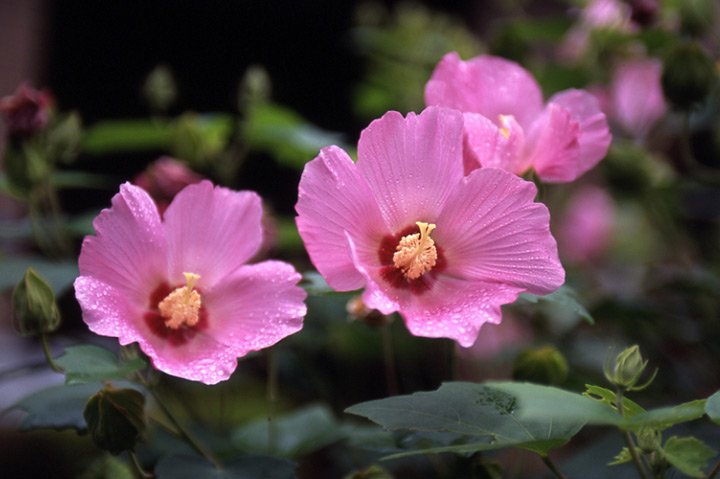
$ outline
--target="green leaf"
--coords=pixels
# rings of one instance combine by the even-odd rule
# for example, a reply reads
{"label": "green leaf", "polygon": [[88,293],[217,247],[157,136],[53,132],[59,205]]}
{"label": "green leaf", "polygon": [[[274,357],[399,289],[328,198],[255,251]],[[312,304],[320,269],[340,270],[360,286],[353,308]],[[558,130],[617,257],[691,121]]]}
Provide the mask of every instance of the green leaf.
{"label": "green leaf", "polygon": [[662,430],[679,423],[686,422],[697,419],[703,416],[705,407],[706,400],[696,400],[672,407],[668,407],[655,409],[633,416],[622,423],[622,427],[633,430],[637,430],[641,426],[650,426]]}
{"label": "green leaf", "polygon": [[608,463],[608,465],[617,465],[629,462],[632,460],[632,455],[627,447],[623,447],[620,453],[617,454],[612,462]]}
{"label": "green leaf", "polygon": [[174,455],[164,457],[159,460],[154,471],[157,479],[292,479],[296,477],[294,473],[295,464],[287,460],[263,456],[247,456],[236,459],[224,465],[223,470],[218,470],[204,458],[193,456]]}
{"label": "green leaf", "polygon": [[76,384],[123,378],[146,367],[145,361],[139,358],[134,359],[121,363],[115,354],[101,347],[94,345],[79,345],[66,348],[65,353],[54,361],[66,372],[66,384]]}
{"label": "green leaf", "polygon": [[13,287],[21,280],[28,268],[32,267],[37,273],[43,277],[55,292],[58,297],[72,285],[73,281],[79,274],[77,263],[76,261],[51,261],[41,256],[20,256],[4,259],[0,263],[0,290],[2,290]]}
{"label": "green leaf", "polygon": [[170,123],[162,123],[145,119],[140,120],[113,120],[101,122],[86,129],[83,144],[84,151],[91,154],[100,154],[158,149],[166,150],[170,148],[175,134],[175,126]]}
{"label": "green leaf", "polygon": [[308,122],[295,112],[277,104],[266,103],[253,108],[248,119],[245,132],[247,140],[251,148],[271,153],[279,163],[300,170],[319,153],[320,149],[332,145],[338,145],[350,153],[351,149],[344,145],[339,134],[323,130]]}
{"label": "green leaf", "polygon": [[[366,417],[388,429],[451,433],[455,438],[453,445],[416,450],[392,456],[397,457],[413,454],[443,452],[465,452],[498,449],[508,447],[519,447],[543,454],[566,443],[582,426],[583,420],[557,422],[552,414],[529,421],[520,419],[521,409],[519,395],[524,396],[548,388],[527,384],[518,384],[519,388],[505,389],[501,387],[512,383],[496,383],[480,384],[452,382],[443,384],[437,391],[421,392],[406,396],[398,396],[362,403],[348,408],[346,412]],[[582,398],[600,407],[605,407],[586,398]]]}
{"label": "green leaf", "polygon": [[706,477],[702,470],[707,464],[708,460],[716,455],[716,452],[694,437],[680,438],[673,436],[667,440],[663,448],[664,455],[672,465],[688,476],[700,478]]}
{"label": "green leaf", "polygon": [[705,407],[705,412],[711,420],[717,424],[720,424],[720,391],[718,391],[708,398]]}
{"label": "green leaf", "polygon": [[585,307],[581,305],[577,297],[575,290],[568,286],[564,285],[554,292],[544,296],[539,296],[528,293],[520,293],[519,299],[535,304],[544,304],[555,305],[573,312],[591,324],[594,324],[594,319]]}
{"label": "green leaf", "polygon": [[[616,409],[617,402],[616,393],[608,389],[592,385],[586,385],[586,390],[582,395],[601,402]],[[627,418],[631,418],[646,411],[634,402],[623,396],[623,402],[624,416]]]}
{"label": "green leaf", "polygon": [[[275,424],[277,436],[276,453],[283,457],[295,459],[334,443],[344,437],[344,431],[336,421],[331,411],[325,405],[315,405],[300,409],[291,413],[277,418]],[[235,445],[243,451],[251,453],[266,453],[268,449],[268,420],[264,418],[253,422],[235,431],[232,437]]]}
{"label": "green leaf", "polygon": [[42,390],[19,401],[14,407],[26,411],[28,415],[21,421],[20,430],[28,430],[42,428],[52,428],[58,430],[71,428],[82,432],[87,429],[86,423],[83,417],[83,410],[89,398],[104,386],[99,382],[79,385],[54,387]]}

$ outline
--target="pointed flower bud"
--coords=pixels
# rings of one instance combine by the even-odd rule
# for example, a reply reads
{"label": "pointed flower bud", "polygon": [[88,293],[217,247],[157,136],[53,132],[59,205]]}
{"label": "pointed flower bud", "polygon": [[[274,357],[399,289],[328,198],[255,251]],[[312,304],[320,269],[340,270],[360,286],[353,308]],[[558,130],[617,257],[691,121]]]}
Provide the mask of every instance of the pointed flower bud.
{"label": "pointed flower bud", "polygon": [[14,313],[17,320],[20,334],[30,336],[53,332],[60,326],[60,314],[55,299],[55,295],[48,283],[31,268],[29,268],[22,279],[13,290],[12,302]]}
{"label": "pointed flower bud", "polygon": [[627,391],[638,391],[644,389],[651,384],[657,373],[657,369],[653,374],[650,379],[640,386],[636,385],[647,366],[648,360],[643,361],[639,351],[639,347],[635,345],[620,352],[613,361],[609,354],[604,367],[604,373],[609,382]]}
{"label": "pointed flower bud", "polygon": [[85,407],[83,414],[93,441],[97,446],[114,454],[133,449],[136,443],[146,430],[145,401],[143,394],[134,389],[116,389],[111,386],[107,386],[90,398]]}
{"label": "pointed flower bud", "polygon": [[669,53],[664,62],[664,69],[661,79],[662,86],[666,97],[679,109],[687,110],[704,101],[717,81],[718,76],[712,58],[700,45],[694,42],[686,42],[678,45]]}

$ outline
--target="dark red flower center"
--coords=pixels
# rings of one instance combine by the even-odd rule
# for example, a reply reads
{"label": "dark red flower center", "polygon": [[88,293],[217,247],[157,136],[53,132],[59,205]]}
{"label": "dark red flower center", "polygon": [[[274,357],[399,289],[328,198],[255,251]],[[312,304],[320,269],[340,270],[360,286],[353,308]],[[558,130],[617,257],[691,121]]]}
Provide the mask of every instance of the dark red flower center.
{"label": "dark red flower center", "polygon": [[148,310],[144,313],[143,319],[152,333],[161,338],[167,341],[174,346],[179,346],[185,344],[189,341],[199,332],[208,327],[208,313],[204,306],[200,306],[198,314],[198,320],[194,325],[190,326],[184,324],[177,328],[173,328],[167,325],[168,319],[161,314],[159,307],[160,303],[171,295],[179,287],[172,288],[167,282],[163,282],[156,287],[149,296]]}
{"label": "dark red flower center", "polygon": [[394,234],[390,234],[383,237],[378,248],[378,258],[382,266],[380,272],[383,279],[391,286],[400,289],[409,289],[412,294],[420,295],[431,289],[437,274],[443,271],[446,267],[447,263],[441,246],[434,242],[434,247],[437,256],[434,263],[431,268],[418,277],[414,278],[409,277],[406,271],[396,265],[397,263],[395,256],[403,239],[413,235],[421,236],[421,231],[419,226],[416,224],[407,227]]}

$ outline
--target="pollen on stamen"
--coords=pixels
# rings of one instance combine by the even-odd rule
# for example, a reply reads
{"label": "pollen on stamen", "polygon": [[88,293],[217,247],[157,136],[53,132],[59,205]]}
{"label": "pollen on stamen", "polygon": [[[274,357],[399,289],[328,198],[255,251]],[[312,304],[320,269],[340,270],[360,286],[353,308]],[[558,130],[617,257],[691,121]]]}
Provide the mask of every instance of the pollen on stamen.
{"label": "pollen on stamen", "polygon": [[511,134],[511,127],[510,120],[514,119],[513,115],[504,115],[500,114],[499,119],[500,123],[502,126],[499,131],[503,135],[505,139],[509,139]]}
{"label": "pollen on stamen", "polygon": [[178,329],[184,325],[191,327],[198,323],[200,315],[200,309],[202,305],[200,294],[194,288],[195,283],[200,276],[193,273],[183,273],[187,282],[187,286],[177,288],[162,300],[158,305],[158,309],[161,315],[165,320],[165,325],[171,329]]}
{"label": "pollen on stamen", "polygon": [[436,265],[438,254],[433,240],[429,234],[435,229],[436,225],[422,222],[417,222],[420,233],[404,236],[397,245],[396,250],[393,256],[393,262],[396,268],[400,269],[407,279],[417,279]]}

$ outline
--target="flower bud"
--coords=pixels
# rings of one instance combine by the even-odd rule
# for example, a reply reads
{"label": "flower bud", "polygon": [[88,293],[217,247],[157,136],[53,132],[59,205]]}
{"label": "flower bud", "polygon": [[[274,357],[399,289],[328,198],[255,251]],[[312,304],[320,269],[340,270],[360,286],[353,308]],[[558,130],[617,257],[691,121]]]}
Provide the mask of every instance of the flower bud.
{"label": "flower bud", "polygon": [[640,354],[638,345],[635,345],[620,352],[613,361],[609,354],[604,367],[604,373],[609,382],[627,391],[638,391],[646,388],[654,380],[657,370],[647,382],[640,386],[636,385],[640,377],[644,372],[648,362],[643,360]]}
{"label": "flower bud", "polygon": [[681,28],[682,32],[694,36],[701,36],[713,25],[715,14],[715,4],[716,0],[684,0],[679,3],[679,13]]}
{"label": "flower bud", "polygon": [[658,429],[643,425],[637,433],[638,447],[645,452],[649,453],[660,450],[662,446],[662,434]]}
{"label": "flower bud", "polygon": [[163,113],[167,111],[175,101],[177,97],[177,87],[171,71],[166,65],[158,65],[147,77],[143,86],[143,94],[150,107],[155,111]]}
{"label": "flower bud", "polygon": [[83,414],[93,441],[97,446],[114,454],[133,449],[136,443],[146,430],[145,401],[143,394],[134,389],[117,389],[107,386],[90,398],[85,407]]}
{"label": "flower bud", "polygon": [[348,312],[350,319],[362,321],[371,326],[378,327],[388,323],[390,318],[376,309],[368,308],[359,294],[350,299],[346,305],[346,311]]}
{"label": "flower bud", "polygon": [[17,88],[13,95],[0,99],[0,115],[5,123],[8,135],[12,138],[22,139],[44,129],[49,120],[51,107],[53,102],[52,95],[48,90],[37,90],[24,83]]}
{"label": "flower bud", "polygon": [[694,42],[687,42],[678,45],[669,53],[664,62],[664,68],[661,81],[665,96],[679,109],[688,110],[695,105],[705,100],[718,78],[713,60],[703,48]]}
{"label": "flower bud", "polygon": [[12,303],[15,317],[17,321],[20,334],[27,336],[49,333],[54,331],[60,326],[60,314],[55,299],[54,292],[47,282],[30,267],[14,289],[12,297]]}
{"label": "flower bud", "polygon": [[177,194],[188,185],[198,183],[204,178],[192,170],[184,163],[178,160],[168,156],[162,156],[153,162],[141,173],[134,178],[133,183],[139,186],[147,191],[156,203],[161,214],[163,214],[175,196]]}
{"label": "flower bud", "polygon": [[516,357],[512,375],[515,380],[532,382],[551,385],[558,385],[562,383],[567,379],[569,368],[567,361],[559,350],[553,346],[548,345],[536,348],[529,348],[522,351]]}
{"label": "flower bud", "polygon": [[272,87],[270,78],[266,69],[258,65],[253,65],[248,68],[243,77],[238,90],[238,107],[240,112],[246,113],[255,106],[265,103],[270,100]]}

